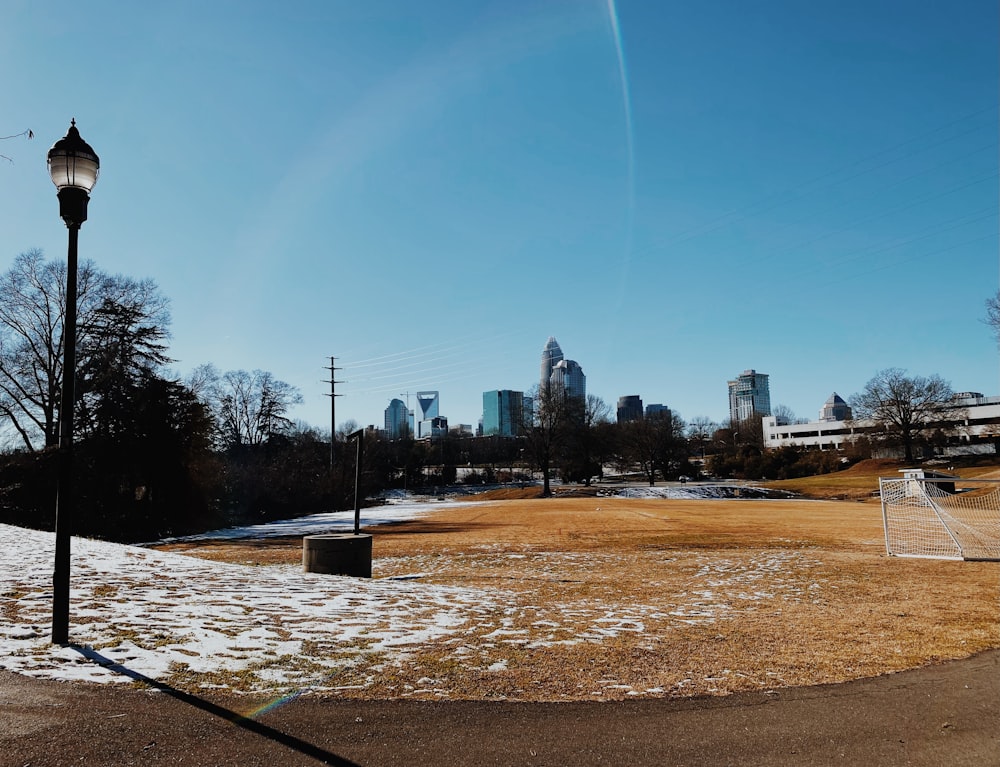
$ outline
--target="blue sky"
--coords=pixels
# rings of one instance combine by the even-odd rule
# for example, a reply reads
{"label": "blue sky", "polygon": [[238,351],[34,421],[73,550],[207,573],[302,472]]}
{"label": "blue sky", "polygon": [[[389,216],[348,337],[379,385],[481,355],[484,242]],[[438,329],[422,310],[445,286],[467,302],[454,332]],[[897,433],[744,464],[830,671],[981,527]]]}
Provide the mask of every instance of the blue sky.
{"label": "blue sky", "polygon": [[450,423],[477,423],[483,390],[536,385],[541,351],[549,334],[585,369],[589,390],[612,404],[625,393],[668,405],[685,417],[727,418],[726,381],[749,367],[770,375],[772,401],[811,419],[833,390],[847,398],[883,367],[944,376],[957,389],[999,394],[997,345],[983,321],[985,299],[998,289],[998,8],[994,0],[848,0],[836,3],[765,0],[521,2],[517,0],[318,2],[37,2],[7,1],[0,31],[0,136],[33,129],[36,139],[0,141],[0,228],[0,270],[31,247],[63,259],[67,241],[44,156],[72,119],[101,157],[102,171],[80,239],[80,253],[107,271],[154,279],[172,302],[172,355],[182,376],[205,361],[227,369],[264,369],[300,388],[305,400],[292,416],[322,428],[329,426],[328,357],[339,358],[337,419],[378,424],[391,397],[436,388]]}

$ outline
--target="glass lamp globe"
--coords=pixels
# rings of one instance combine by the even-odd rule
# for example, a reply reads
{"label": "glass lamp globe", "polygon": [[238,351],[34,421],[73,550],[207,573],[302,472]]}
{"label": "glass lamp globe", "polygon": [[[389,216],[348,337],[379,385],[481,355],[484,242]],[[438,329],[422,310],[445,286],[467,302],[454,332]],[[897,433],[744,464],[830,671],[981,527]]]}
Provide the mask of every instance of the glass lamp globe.
{"label": "glass lamp globe", "polygon": [[96,183],[99,173],[99,158],[90,145],[81,138],[74,119],[66,135],[54,144],[48,153],[48,168],[50,176],[57,189],[61,191],[66,188],[78,189],[88,194]]}

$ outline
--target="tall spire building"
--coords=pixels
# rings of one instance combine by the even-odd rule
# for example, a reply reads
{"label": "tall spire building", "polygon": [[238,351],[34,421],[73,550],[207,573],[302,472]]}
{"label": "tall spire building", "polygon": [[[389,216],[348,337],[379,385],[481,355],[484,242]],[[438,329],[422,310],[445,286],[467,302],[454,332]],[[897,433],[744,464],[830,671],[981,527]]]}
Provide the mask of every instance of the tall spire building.
{"label": "tall spire building", "polygon": [[574,360],[565,359],[564,355],[556,339],[550,336],[542,352],[539,388],[539,395],[543,395],[558,386],[568,396],[576,397],[586,399],[586,378],[580,365]]}
{"label": "tall spire building", "polygon": [[540,376],[539,393],[547,391],[549,387],[553,371],[556,365],[564,360],[564,355],[558,343],[554,337],[550,336],[542,352]]}

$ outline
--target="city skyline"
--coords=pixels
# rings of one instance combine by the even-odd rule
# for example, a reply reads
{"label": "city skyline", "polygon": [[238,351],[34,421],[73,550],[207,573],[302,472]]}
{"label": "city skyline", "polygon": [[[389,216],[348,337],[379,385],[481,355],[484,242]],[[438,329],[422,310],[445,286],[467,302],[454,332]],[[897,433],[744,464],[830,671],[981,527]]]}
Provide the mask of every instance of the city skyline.
{"label": "city skyline", "polygon": [[[303,2],[289,9],[249,0],[236,12],[225,2],[193,10],[172,0],[151,6],[97,1],[82,15],[66,0],[12,4],[0,29],[0,67],[12,74],[1,96],[0,155],[0,269],[7,270],[18,254],[40,247],[49,259],[65,259],[66,233],[44,162],[47,149],[65,133],[72,119],[102,161],[79,242],[79,255],[107,273],[154,280],[171,303],[171,366],[181,378],[208,362],[222,371],[262,369],[298,388],[304,399],[288,415],[323,430],[329,427],[329,356],[337,357],[337,421],[379,425],[390,400],[434,389],[450,423],[477,423],[485,390],[527,391],[538,384],[538,343],[553,334],[586,371],[587,389],[612,404],[628,393],[667,405],[683,419],[728,417],[725,382],[746,368],[768,371],[772,402],[810,419],[833,390],[848,398],[883,368],[944,377],[956,391],[1000,392],[997,342],[984,322],[984,301],[998,289],[998,6],[991,1],[907,3],[902,0],[848,0],[833,6],[774,0],[752,6],[732,0],[699,3],[590,0],[567,4],[446,0],[418,5],[391,0],[362,4]],[[76,19],[71,29],[51,23],[65,14]]]}

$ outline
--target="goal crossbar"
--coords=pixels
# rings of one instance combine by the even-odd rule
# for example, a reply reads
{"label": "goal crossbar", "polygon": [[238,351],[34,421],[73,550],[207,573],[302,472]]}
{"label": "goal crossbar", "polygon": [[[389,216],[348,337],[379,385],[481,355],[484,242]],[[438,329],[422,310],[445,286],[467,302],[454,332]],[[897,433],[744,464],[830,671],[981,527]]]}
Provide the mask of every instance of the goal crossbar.
{"label": "goal crossbar", "polygon": [[891,556],[1000,561],[1000,480],[978,480],[908,477],[904,478],[880,478],[879,483],[887,553]]}

